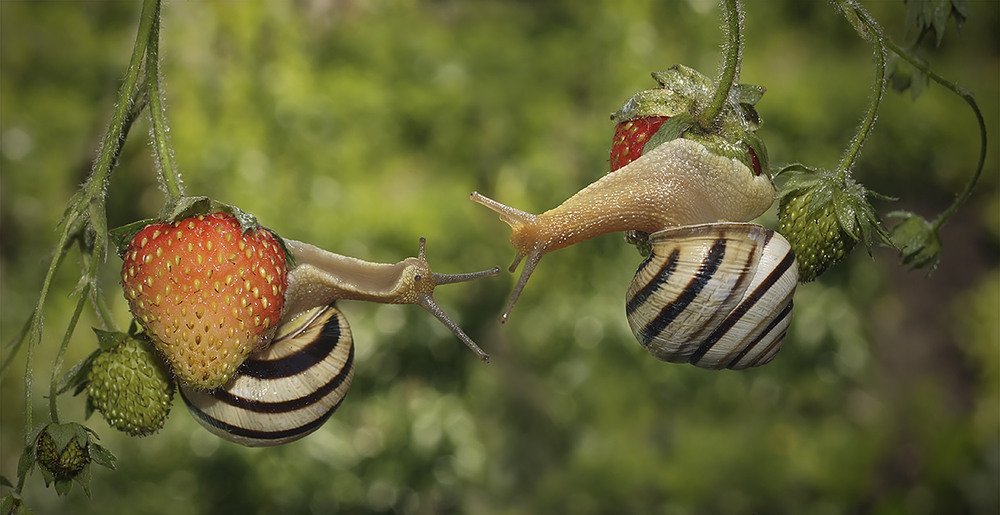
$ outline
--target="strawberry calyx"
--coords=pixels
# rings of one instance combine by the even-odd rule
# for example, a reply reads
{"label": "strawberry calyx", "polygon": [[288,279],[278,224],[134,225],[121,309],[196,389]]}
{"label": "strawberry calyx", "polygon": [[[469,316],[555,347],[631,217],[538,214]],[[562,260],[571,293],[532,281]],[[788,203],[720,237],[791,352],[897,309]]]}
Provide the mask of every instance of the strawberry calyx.
{"label": "strawberry calyx", "polygon": [[238,222],[243,235],[259,229],[268,231],[277,240],[285,255],[287,269],[295,267],[294,256],[288,251],[283,239],[275,232],[259,224],[255,216],[240,209],[230,204],[223,203],[205,196],[183,196],[171,200],[164,206],[159,215],[155,218],[139,220],[113,229],[109,232],[111,241],[115,246],[119,257],[123,257],[135,235],[149,225],[160,223],[170,223],[197,216],[215,213],[223,213],[231,216]]}
{"label": "strawberry calyx", "polygon": [[[760,86],[736,83],[730,90],[728,100],[709,126],[703,126],[697,122],[699,113],[708,107],[715,88],[715,82],[694,69],[681,65],[676,65],[667,70],[651,74],[658,84],[657,88],[638,92],[610,117],[617,125],[611,156],[612,171],[624,165],[659,145],[677,138],[685,138],[697,141],[716,154],[740,161],[757,176],[768,170],[767,153],[763,141],[755,134],[762,122],[754,106],[762,97],[765,90]],[[642,151],[638,152],[635,147],[642,141]],[[637,131],[641,137],[633,136]]]}

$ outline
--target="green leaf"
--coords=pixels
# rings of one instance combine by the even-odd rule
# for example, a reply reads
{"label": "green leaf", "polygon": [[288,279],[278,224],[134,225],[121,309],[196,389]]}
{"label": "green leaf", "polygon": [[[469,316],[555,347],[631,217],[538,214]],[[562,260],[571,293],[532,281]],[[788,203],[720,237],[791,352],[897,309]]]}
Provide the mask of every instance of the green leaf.
{"label": "green leaf", "polygon": [[683,113],[672,117],[665,121],[656,132],[652,135],[643,148],[643,155],[661,144],[680,138],[684,133],[694,125],[695,121],[693,116],[688,113]]}
{"label": "green leaf", "polygon": [[69,478],[60,478],[54,480],[54,488],[59,496],[66,495],[72,490],[73,480]]}
{"label": "green leaf", "polygon": [[19,478],[24,478],[30,472],[36,461],[36,447],[35,442],[33,439],[24,449],[19,459],[18,464],[17,473]]}
{"label": "green leaf", "polygon": [[14,493],[10,493],[0,499],[0,515],[33,515],[33,513],[24,506],[23,501],[20,496]]}
{"label": "green leaf", "polygon": [[[61,394],[74,387],[78,387],[86,384],[94,359],[101,353],[101,348],[95,350],[73,367],[59,379],[58,385],[57,394]],[[74,395],[78,394],[83,389],[78,389]]]}
{"label": "green leaf", "polygon": [[119,257],[123,257],[132,238],[140,231],[148,225],[158,223],[158,219],[144,219],[118,227],[109,231],[109,237],[111,242],[115,247]]}
{"label": "green leaf", "polygon": [[80,472],[73,476],[72,480],[79,484],[84,491],[88,498],[92,498],[91,493],[89,486],[91,479],[91,468],[90,464],[86,464]]}
{"label": "green leaf", "polygon": [[100,350],[109,351],[120,345],[124,340],[128,338],[128,335],[124,333],[111,331],[107,331],[96,328],[92,328],[97,337]]}
{"label": "green leaf", "polygon": [[109,231],[108,230],[105,205],[103,199],[94,198],[89,202],[88,209],[91,226],[94,230],[95,234],[94,246],[103,254],[104,250],[104,246],[107,240]]}
{"label": "green leaf", "polygon": [[104,447],[92,441],[90,444],[90,454],[93,462],[110,469],[115,470],[117,458],[113,453]]}
{"label": "green leaf", "polygon": [[77,437],[76,424],[68,423],[66,424],[50,424],[46,430],[53,440],[55,444],[56,452],[60,453],[64,450],[71,440]]}

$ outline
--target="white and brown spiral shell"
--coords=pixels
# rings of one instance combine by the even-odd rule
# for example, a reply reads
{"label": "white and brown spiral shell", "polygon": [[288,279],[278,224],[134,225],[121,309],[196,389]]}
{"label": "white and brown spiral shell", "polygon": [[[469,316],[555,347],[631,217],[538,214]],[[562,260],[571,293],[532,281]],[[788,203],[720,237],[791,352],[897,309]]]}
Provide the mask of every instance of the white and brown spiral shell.
{"label": "white and brown spiral shell", "polygon": [[792,300],[798,277],[797,265],[789,244],[780,234],[753,223],[711,223],[666,229],[650,235],[651,253],[638,269],[626,296],[626,315],[634,335],[651,354],[664,361],[690,364],[707,369],[740,369],[762,365],[772,360],[782,345],[792,314]]}
{"label": "white and brown spiral shell", "polygon": [[187,407],[197,421],[211,432],[225,439],[247,446],[274,446],[297,440],[315,431],[334,413],[344,399],[353,378],[354,351],[353,340],[346,318],[333,304],[311,309],[280,327],[275,339],[268,348],[250,356],[230,381],[220,389],[210,391],[182,388],[181,393]]}

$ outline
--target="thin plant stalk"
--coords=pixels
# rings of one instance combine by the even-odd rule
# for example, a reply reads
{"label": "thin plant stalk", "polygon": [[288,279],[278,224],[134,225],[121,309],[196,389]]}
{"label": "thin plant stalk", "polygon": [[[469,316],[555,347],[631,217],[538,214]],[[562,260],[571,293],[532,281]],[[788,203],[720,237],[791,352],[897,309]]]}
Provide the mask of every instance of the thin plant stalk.
{"label": "thin plant stalk", "polygon": [[742,49],[742,7],[739,0],[723,0],[722,4],[726,29],[726,42],[724,46],[724,64],[716,89],[708,106],[698,114],[698,123],[705,128],[710,128],[721,111],[728,98],[731,87],[739,79],[740,61]]}

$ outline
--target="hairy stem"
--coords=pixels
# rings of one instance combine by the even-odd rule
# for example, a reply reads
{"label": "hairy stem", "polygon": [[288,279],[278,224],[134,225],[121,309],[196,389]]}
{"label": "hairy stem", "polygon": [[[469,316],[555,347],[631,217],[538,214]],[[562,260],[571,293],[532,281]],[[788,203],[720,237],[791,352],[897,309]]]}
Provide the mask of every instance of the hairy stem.
{"label": "hairy stem", "polygon": [[718,81],[716,90],[708,106],[698,114],[698,122],[704,128],[710,128],[721,111],[727,100],[731,88],[738,79],[740,66],[740,58],[742,50],[742,8],[739,0],[723,0],[724,20],[726,24],[726,42],[724,46],[724,66]]}
{"label": "hairy stem", "polygon": [[[101,228],[106,233],[106,220],[91,220],[93,212],[104,217],[103,202],[108,180],[129,128],[137,113],[134,107],[141,66],[157,11],[159,0],[145,0],[142,7],[139,27],[133,51],[117,100],[114,112],[90,176],[70,203],[60,223],[61,230],[55,252],[45,276],[37,302],[30,319],[30,325],[25,334],[27,346],[24,383],[25,387],[25,427],[24,436],[26,445],[33,426],[32,399],[34,348],[41,342],[44,307],[54,274],[68,251],[71,238],[80,236],[80,231]],[[93,248],[94,256],[103,256],[106,234],[99,234],[94,240],[103,243]],[[86,291],[95,271],[88,270]]]}
{"label": "hairy stem", "polygon": [[[80,296],[59,348],[52,368],[49,389],[49,408],[51,421],[55,423],[60,423],[57,404],[57,386],[58,380],[64,359],[65,353],[72,335],[81,315],[83,309],[87,302],[87,298],[90,292],[91,285],[88,283],[80,290]],[[93,259],[95,263],[99,260]]]}
{"label": "hairy stem", "polygon": [[[969,181],[953,202],[932,224],[935,230],[941,227],[958,209],[970,196],[978,181],[984,168],[988,144],[987,130],[983,116],[973,94],[966,89],[947,80],[930,69],[928,65],[915,57],[908,51],[900,47],[889,39],[885,38],[886,46],[891,50],[919,70],[925,75],[947,89],[967,103],[976,118],[980,134],[980,150],[976,167]],[[873,25],[873,30],[881,33],[881,27]]]}
{"label": "hairy stem", "polygon": [[844,13],[863,36],[877,41],[919,70],[926,76],[930,78],[965,101],[972,111],[977,121],[980,134],[980,150],[976,167],[972,176],[963,189],[956,197],[952,204],[932,222],[932,227],[936,231],[967,201],[975,187],[984,168],[988,142],[987,132],[983,116],[977,102],[971,92],[949,81],[930,69],[929,65],[918,59],[909,51],[899,46],[886,35],[883,29],[860,5],[850,0],[838,0],[838,4]]}
{"label": "hairy stem", "polygon": [[875,76],[872,87],[872,97],[865,116],[850,144],[847,151],[843,156],[838,166],[837,173],[837,180],[842,183],[849,178],[862,148],[874,125],[885,90],[886,54],[882,32],[868,30],[873,22],[868,13],[853,1],[840,1],[839,7],[861,36],[873,44]]}
{"label": "hairy stem", "polygon": [[158,46],[159,42],[159,1],[156,0],[155,12],[153,16],[154,22],[151,28],[145,62],[145,78],[148,95],[152,125],[153,146],[159,172],[158,176],[163,187],[172,200],[183,196],[183,186],[178,172],[173,162],[173,154],[168,137],[169,129],[167,124],[163,102],[163,95],[160,86]]}

